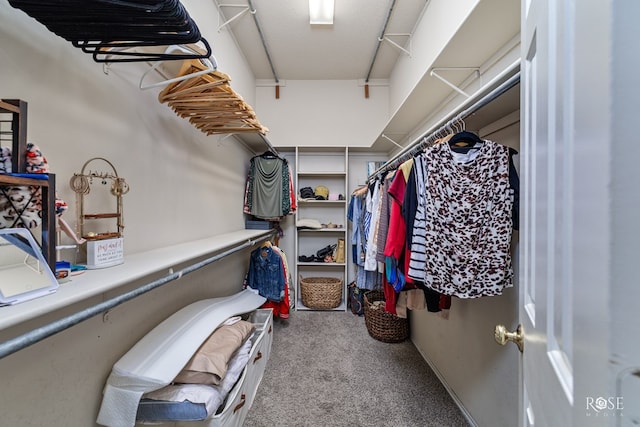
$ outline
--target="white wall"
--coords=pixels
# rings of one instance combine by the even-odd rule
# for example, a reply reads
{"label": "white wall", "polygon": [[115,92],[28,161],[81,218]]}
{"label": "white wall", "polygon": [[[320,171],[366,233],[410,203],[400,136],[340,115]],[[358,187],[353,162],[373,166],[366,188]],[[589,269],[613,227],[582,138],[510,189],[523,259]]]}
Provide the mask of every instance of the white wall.
{"label": "white wall", "polygon": [[[58,191],[71,207],[65,217],[69,223],[74,222],[75,196],[67,184],[73,173],[79,172],[85,160],[98,156],[108,158],[130,185],[132,191],[124,197],[126,251],[133,252],[217,234],[230,228],[244,228],[241,215],[243,174],[247,161],[247,151],[231,137],[223,141],[217,136],[207,137],[156,99],[160,89],[141,91],[137,86],[141,75],[149,66],[145,64],[112,64],[107,76],[101,65],[20,11],[2,3],[0,10],[2,16],[0,56],[0,95],[4,98],[19,98],[28,102],[28,139],[41,147],[58,179]],[[248,101],[254,97],[254,82],[247,77],[247,67],[243,57],[233,53],[234,43],[225,33],[218,33],[205,26],[201,30],[215,48],[220,70],[233,76],[232,87]],[[205,11],[202,2],[192,2],[202,16],[215,16],[216,10],[212,2]],[[218,209],[223,205],[237,208],[225,210]]]}
{"label": "white wall", "polygon": [[269,139],[275,146],[282,147],[309,146],[352,146],[369,147],[379,131],[388,119],[388,96],[389,88],[385,86],[377,86],[370,88],[370,96],[367,100],[364,95],[364,88],[355,80],[308,81],[286,80],[286,85],[280,88],[280,98],[276,100],[273,86],[260,86],[256,88],[256,104],[261,118],[270,130]]}
{"label": "white wall", "polygon": [[[158,89],[142,91],[138,88],[139,79],[149,65],[139,63],[113,64],[105,75],[102,65],[6,2],[0,2],[0,98],[28,101],[28,140],[40,146],[57,178],[59,195],[69,203],[69,210],[63,217],[71,224],[75,224],[75,196],[68,186],[69,179],[90,158],[99,156],[109,159],[132,188],[124,197],[125,239],[125,269],[127,255],[245,228],[242,210],[245,177],[251,153],[235,139],[205,135],[157,100]],[[248,258],[247,250],[192,274],[112,310],[107,320],[99,316],[0,360],[2,425],[29,426],[94,426],[103,385],[113,363],[138,339],[162,319],[192,301],[206,297],[226,295],[240,290]],[[250,105],[255,99],[255,81],[243,57],[227,31],[217,32],[216,5],[212,1],[184,0],[185,5],[212,46],[221,71],[233,77],[231,85]],[[132,284],[0,332],[1,341],[159,277],[153,274]]]}

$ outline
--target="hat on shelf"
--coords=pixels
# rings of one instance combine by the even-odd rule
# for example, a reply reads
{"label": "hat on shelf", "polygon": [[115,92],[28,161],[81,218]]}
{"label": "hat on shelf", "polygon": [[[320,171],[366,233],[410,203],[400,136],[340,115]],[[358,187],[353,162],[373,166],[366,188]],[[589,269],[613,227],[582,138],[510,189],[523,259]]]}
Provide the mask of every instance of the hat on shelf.
{"label": "hat on shelf", "polygon": [[304,187],[300,189],[300,198],[303,199],[315,199],[315,194],[312,188],[310,187]]}
{"label": "hat on shelf", "polygon": [[315,198],[318,200],[327,200],[329,196],[329,189],[325,186],[320,185],[322,186],[317,186],[315,189]]}
{"label": "hat on shelf", "polygon": [[296,227],[301,228],[321,229],[322,227],[321,223],[318,220],[314,219],[299,219],[296,224]]}

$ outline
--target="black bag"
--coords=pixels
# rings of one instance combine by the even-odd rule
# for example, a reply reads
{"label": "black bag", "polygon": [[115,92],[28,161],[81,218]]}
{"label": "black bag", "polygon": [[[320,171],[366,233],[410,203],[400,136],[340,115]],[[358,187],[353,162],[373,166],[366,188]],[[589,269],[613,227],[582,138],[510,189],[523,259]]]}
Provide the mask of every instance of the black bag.
{"label": "black bag", "polygon": [[350,307],[352,314],[360,316],[364,315],[364,290],[357,287],[355,282],[350,282],[348,289],[348,306]]}
{"label": "black bag", "polygon": [[337,246],[337,244],[332,244],[334,245],[329,245],[321,249],[316,252],[316,256],[320,259],[324,259],[327,255],[332,255],[334,251]]}

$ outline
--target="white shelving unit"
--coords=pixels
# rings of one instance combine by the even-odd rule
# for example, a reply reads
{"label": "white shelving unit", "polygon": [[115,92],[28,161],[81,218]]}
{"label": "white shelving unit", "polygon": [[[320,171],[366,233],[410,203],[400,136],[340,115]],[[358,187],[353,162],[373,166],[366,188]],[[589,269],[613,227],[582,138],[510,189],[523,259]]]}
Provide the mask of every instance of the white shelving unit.
{"label": "white shelving unit", "polygon": [[[326,227],[321,229],[299,229],[296,226],[295,239],[296,285],[296,310],[310,310],[302,304],[300,289],[300,277],[337,277],[343,280],[343,286],[341,304],[333,310],[343,311],[347,309],[346,301],[347,281],[347,209],[348,199],[347,194],[348,147],[296,147],[296,171],[295,184],[298,200],[298,207],[296,213],[296,222],[301,219],[315,219],[326,225],[335,224],[335,228]],[[300,256],[313,256],[319,250],[329,245],[337,244],[339,239],[345,239],[345,262],[300,262]],[[300,200],[300,188],[311,187],[314,191],[317,186],[327,186],[330,195],[343,195],[343,200]]]}

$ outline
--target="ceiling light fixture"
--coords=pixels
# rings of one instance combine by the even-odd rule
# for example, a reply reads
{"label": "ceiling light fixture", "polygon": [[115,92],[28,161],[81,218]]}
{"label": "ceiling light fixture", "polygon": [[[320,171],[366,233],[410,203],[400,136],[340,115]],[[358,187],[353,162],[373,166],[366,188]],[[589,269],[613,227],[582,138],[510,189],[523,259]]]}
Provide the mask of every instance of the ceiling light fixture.
{"label": "ceiling light fixture", "polygon": [[334,0],[309,0],[309,5],[310,25],[321,25],[325,26],[329,25],[333,25],[334,9]]}

